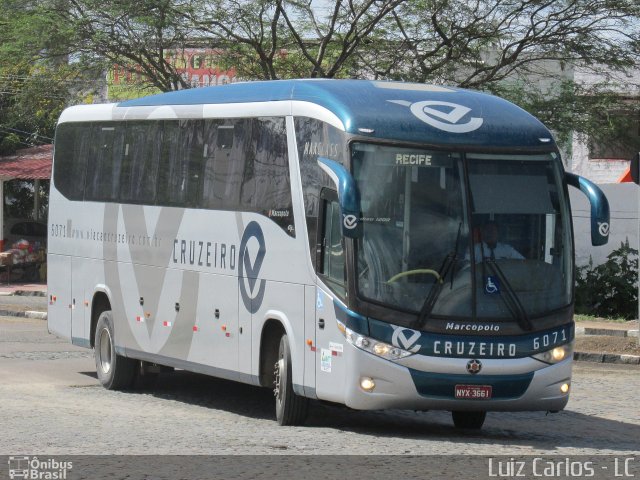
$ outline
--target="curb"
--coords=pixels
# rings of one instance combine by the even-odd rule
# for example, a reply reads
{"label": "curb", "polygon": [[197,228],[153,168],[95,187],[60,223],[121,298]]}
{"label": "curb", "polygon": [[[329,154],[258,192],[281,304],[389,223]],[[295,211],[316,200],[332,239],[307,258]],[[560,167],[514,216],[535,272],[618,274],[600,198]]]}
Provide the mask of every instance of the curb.
{"label": "curb", "polygon": [[613,354],[600,353],[578,352],[574,352],[574,361],[581,361],[599,363],[624,364],[629,365],[640,365],[640,356],[635,355]]}
{"label": "curb", "polygon": [[576,328],[576,334],[590,335],[601,336],[628,337],[638,337],[638,329],[612,329],[602,328],[586,327],[582,327],[580,332]]}
{"label": "curb", "polygon": [[24,318],[30,318],[34,319],[47,320],[47,312],[35,311],[20,311],[12,310],[0,309],[0,316],[8,316]]}

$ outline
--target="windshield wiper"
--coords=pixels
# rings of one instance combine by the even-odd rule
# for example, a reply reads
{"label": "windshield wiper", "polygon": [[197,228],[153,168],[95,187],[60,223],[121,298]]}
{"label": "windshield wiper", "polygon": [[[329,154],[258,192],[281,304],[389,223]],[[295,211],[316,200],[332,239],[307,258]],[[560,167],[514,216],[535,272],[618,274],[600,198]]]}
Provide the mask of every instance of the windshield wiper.
{"label": "windshield wiper", "polygon": [[455,270],[455,266],[458,261],[459,242],[461,234],[462,222],[460,222],[455,244],[455,250],[449,253],[444,259],[438,272],[439,277],[430,290],[424,302],[417,318],[414,324],[414,328],[419,329],[423,327],[431,313],[440,294],[444,285],[444,279],[453,266],[454,268],[451,278],[451,289],[453,285],[453,278]]}
{"label": "windshield wiper", "polygon": [[517,321],[521,328],[528,331],[532,330],[532,325],[524,308],[519,298],[506,277],[494,259],[488,258],[483,258],[483,262],[487,264],[498,278],[505,289],[507,295],[504,297],[505,303],[513,316]]}

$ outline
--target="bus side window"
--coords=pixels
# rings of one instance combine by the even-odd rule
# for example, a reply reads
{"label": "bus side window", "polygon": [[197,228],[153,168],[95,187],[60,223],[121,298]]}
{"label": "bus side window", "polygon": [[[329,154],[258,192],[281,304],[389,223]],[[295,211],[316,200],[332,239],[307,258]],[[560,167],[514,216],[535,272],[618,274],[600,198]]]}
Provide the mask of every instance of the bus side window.
{"label": "bus side window", "polygon": [[119,122],[96,123],[92,130],[92,154],[90,167],[87,172],[85,190],[85,200],[118,201],[119,197],[120,176],[121,166],[124,156],[124,124]]}
{"label": "bus side window", "polygon": [[202,155],[204,163],[201,207],[211,209],[228,209],[235,210],[240,208],[240,194],[242,183],[242,174],[244,167],[244,142],[238,141],[250,132],[245,132],[246,120],[237,119],[232,121],[212,120],[205,120]]}
{"label": "bus side window", "polygon": [[164,121],[164,145],[158,177],[157,200],[159,205],[171,205],[194,208],[198,205],[202,175],[203,160],[202,155],[202,121],[196,120]]}
{"label": "bus side window", "polygon": [[155,204],[156,185],[162,147],[162,126],[160,122],[127,122],[126,127],[124,158],[121,169],[120,188],[120,197],[122,201],[127,202],[146,204]]}
{"label": "bus side window", "polygon": [[85,176],[91,145],[90,124],[60,124],[56,132],[54,180],[55,187],[66,197],[71,200],[83,200]]}
{"label": "bus side window", "polygon": [[341,217],[337,194],[334,190],[323,189],[321,193],[321,223],[319,243],[318,247],[320,256],[318,263],[319,267],[318,271],[331,289],[343,299],[346,297],[346,285],[345,262],[344,244],[341,232]]}

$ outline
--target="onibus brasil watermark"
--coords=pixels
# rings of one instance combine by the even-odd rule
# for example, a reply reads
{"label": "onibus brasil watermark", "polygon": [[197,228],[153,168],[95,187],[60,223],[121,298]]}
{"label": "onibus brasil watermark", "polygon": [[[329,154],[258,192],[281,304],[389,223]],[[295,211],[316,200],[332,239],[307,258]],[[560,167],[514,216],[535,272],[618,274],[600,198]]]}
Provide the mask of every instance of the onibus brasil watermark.
{"label": "onibus brasil watermark", "polygon": [[68,472],[73,468],[73,462],[69,461],[62,461],[50,458],[40,459],[36,456],[32,457],[26,456],[10,456],[8,460],[9,470],[9,476],[10,480],[19,479],[48,480],[63,480],[67,479]]}

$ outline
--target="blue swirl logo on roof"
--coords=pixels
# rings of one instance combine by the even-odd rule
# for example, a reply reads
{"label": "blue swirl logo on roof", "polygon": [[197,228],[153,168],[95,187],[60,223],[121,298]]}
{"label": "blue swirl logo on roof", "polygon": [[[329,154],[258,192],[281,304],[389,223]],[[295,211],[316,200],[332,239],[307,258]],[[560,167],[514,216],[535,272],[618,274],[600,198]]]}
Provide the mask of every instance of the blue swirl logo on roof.
{"label": "blue swirl logo on roof", "polygon": [[469,117],[469,120],[463,123],[458,123],[462,120],[471,112],[471,109],[462,105],[449,102],[427,100],[413,103],[403,100],[388,100],[389,102],[409,107],[412,114],[421,121],[437,129],[451,133],[468,133],[476,130],[481,127],[483,123],[483,119],[479,117]]}

